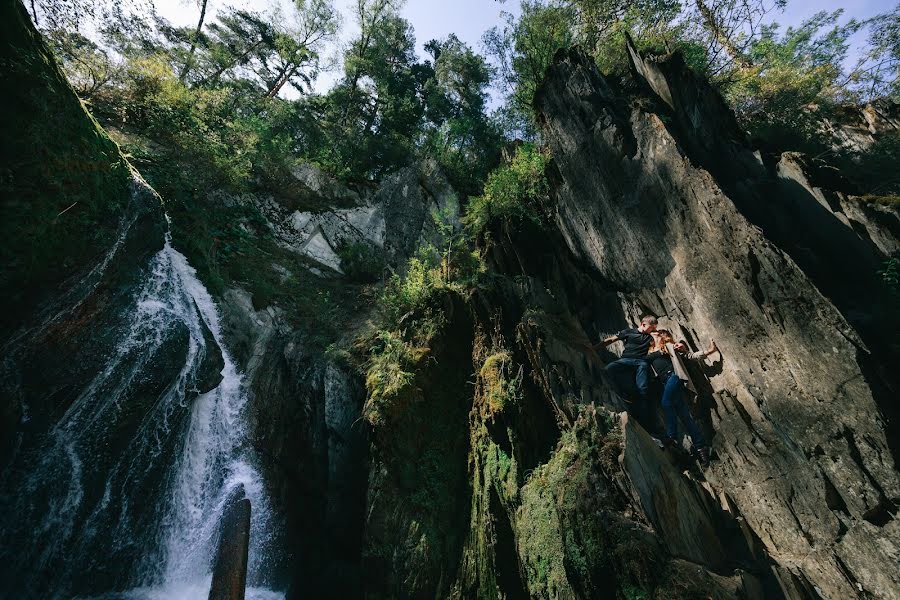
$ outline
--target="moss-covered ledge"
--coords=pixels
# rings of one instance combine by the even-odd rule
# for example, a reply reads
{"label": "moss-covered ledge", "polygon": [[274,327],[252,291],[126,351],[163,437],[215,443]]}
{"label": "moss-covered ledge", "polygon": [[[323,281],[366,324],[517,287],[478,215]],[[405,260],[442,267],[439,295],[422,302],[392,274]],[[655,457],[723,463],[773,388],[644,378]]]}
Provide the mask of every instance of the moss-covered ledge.
{"label": "moss-covered ledge", "polygon": [[117,146],[89,114],[57,66],[19,0],[1,0],[0,11],[0,129],[0,237],[4,241],[0,247],[0,297],[5,308],[0,319],[0,340],[5,339],[30,311],[48,297],[58,293],[63,282],[86,271],[113,241],[132,195],[133,171]]}

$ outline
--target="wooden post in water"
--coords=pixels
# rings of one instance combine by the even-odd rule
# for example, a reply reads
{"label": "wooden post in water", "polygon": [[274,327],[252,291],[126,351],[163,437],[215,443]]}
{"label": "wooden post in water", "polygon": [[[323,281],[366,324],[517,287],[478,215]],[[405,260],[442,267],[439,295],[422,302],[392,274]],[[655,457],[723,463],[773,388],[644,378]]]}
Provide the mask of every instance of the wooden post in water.
{"label": "wooden post in water", "polygon": [[214,566],[211,585],[208,600],[244,600],[245,596],[250,530],[251,504],[249,499],[243,497],[243,490],[241,488],[239,498],[231,501],[225,511],[222,519],[219,543]]}

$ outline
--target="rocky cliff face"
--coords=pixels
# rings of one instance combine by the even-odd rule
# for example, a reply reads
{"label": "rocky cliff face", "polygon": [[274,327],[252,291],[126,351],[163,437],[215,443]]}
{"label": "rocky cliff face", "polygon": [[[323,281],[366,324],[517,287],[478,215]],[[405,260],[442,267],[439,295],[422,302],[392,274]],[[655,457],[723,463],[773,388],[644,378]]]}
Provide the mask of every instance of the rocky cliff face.
{"label": "rocky cliff face", "polygon": [[[782,597],[793,598],[900,597],[897,451],[896,372],[897,307],[876,274],[883,262],[897,251],[897,209],[866,204],[837,190],[803,157],[789,153],[768,165],[749,147],[722,99],[675,56],[651,59],[629,48],[634,74],[624,80],[604,78],[579,50],[559,53],[535,101],[552,155],[552,232],[497,224],[483,244],[494,278],[469,298],[453,300],[445,335],[432,345],[441,351],[417,371],[413,412],[375,425],[366,520],[367,589],[377,596],[532,597]],[[702,366],[700,393],[693,408],[712,440],[716,461],[704,473],[655,447],[641,427],[617,414],[623,406],[604,381],[601,358],[583,348],[588,341],[632,323],[647,311],[661,316],[663,323],[696,348],[715,337],[722,357]],[[440,456],[440,479],[430,476],[435,455]],[[474,379],[455,378],[458,371],[475,373]]]}
{"label": "rocky cliff face", "polygon": [[[400,270],[419,246],[459,228],[457,196],[431,163],[411,165],[369,189],[348,189],[307,165],[296,168],[296,185],[281,196],[220,196],[224,205],[251,204],[261,217],[245,231],[265,230],[279,250],[259,260],[295,289],[298,270],[329,285],[322,307],[341,304],[338,341],[326,350],[319,335],[297,319],[288,293],[268,305],[237,285],[220,295],[221,331],[249,389],[250,436],[278,517],[286,522],[271,569],[275,586],[291,596],[509,598],[900,598],[898,502],[898,312],[876,272],[899,250],[900,216],[895,208],[855,199],[837,174],[794,152],[766,161],[751,149],[720,97],[675,55],[653,59],[628,48],[634,72],[624,79],[604,78],[579,50],[559,52],[535,101],[550,152],[551,197],[544,224],[493,221],[479,243],[488,271],[466,295],[446,290],[432,299],[427,311],[441,316],[426,348],[418,349],[402,400],[365,422],[366,391],[359,365],[347,351],[372,312],[372,289],[351,282],[347,250]],[[4,175],[4,301],[16,305],[0,329],[4,483],[15,474],[6,466],[33,450],[103,367],[166,233],[161,204],[76,100],[17,6],[3,13],[5,100]],[[701,472],[684,450],[661,451],[608,386],[602,367],[615,356],[586,347],[649,312],[696,348],[715,337],[723,352],[694,371],[700,393],[691,407],[714,448],[713,466]],[[188,333],[175,326],[122,397],[127,409],[110,436],[112,449],[134,431],[141,413],[178,374],[190,346]],[[180,408],[219,383],[224,359],[209,330],[193,341],[204,348]],[[85,594],[133,584],[108,570],[84,587]],[[15,114],[35,114],[72,135],[44,135]],[[85,506],[103,500],[100,479],[86,486]],[[132,543],[116,556],[136,562],[142,549]],[[894,122],[883,116],[869,119],[869,134]],[[334,207],[317,213],[299,209],[310,205]]]}
{"label": "rocky cliff face", "polygon": [[[20,424],[39,433],[61,415],[79,392],[101,367],[113,333],[129,317],[124,312],[134,287],[150,257],[163,246],[165,225],[160,199],[128,164],[117,147],[91,118],[57,68],[19,3],[3,3],[3,136],[0,154],[3,158],[2,197],[3,256],[2,289],[4,312],[0,341],[4,359],[0,386],[3,396],[2,455],[5,459],[21,437]],[[213,364],[209,380],[202,384],[207,390],[215,385],[217,372]]]}
{"label": "rocky cliff face", "polygon": [[[366,505],[368,450],[368,431],[361,414],[366,392],[357,366],[351,365],[345,349],[350,346],[374,311],[371,290],[348,279],[344,249],[354,246],[379,272],[385,265],[402,272],[409,257],[421,246],[439,240],[439,228],[459,228],[459,204],[455,193],[433,163],[425,162],[406,167],[369,189],[352,189],[337,183],[310,165],[295,169],[296,192],[275,197],[217,195],[212,201],[250,204],[259,210],[265,226],[286,254],[269,258],[273,269],[287,273],[301,265],[315,277],[345,291],[332,300],[342,305],[338,338],[327,352],[316,332],[295,321],[294,307],[282,302],[258,311],[248,292],[238,287],[227,289],[220,301],[226,340],[245,373],[253,404],[254,444],[262,456],[267,481],[286,524],[284,544],[289,553],[282,565],[290,595],[360,595],[362,588],[360,569],[363,521]],[[288,198],[298,191],[317,205],[336,207],[316,213],[299,210]]]}
{"label": "rocky cliff face", "polygon": [[[896,308],[875,277],[887,253],[874,239],[896,239],[888,227],[874,226],[875,236],[839,206],[824,206],[790,155],[784,157],[773,173],[742,142],[723,103],[675,58],[657,62],[631,51],[635,72],[632,96],[604,81],[576,52],[559,58],[540,95],[539,104],[559,172],[557,221],[570,249],[619,291],[623,304],[632,315],[644,309],[667,317],[688,340],[716,339],[724,352],[707,395],[719,461],[707,476],[711,484],[730,497],[776,563],[831,597],[846,597],[863,590],[878,597],[896,597],[898,584],[890,567],[897,557],[896,405],[891,399],[898,382],[887,366],[896,363]],[[635,106],[634,96],[649,102],[649,109]],[[895,210],[884,221],[896,227]]]}
{"label": "rocky cliff face", "polygon": [[[137,582],[138,566],[147,559],[167,496],[169,468],[177,462],[179,437],[189,426],[192,400],[220,384],[224,363],[221,350],[183,281],[173,279],[172,255],[163,252],[167,227],[161,201],[87,112],[57,68],[19,2],[4,2],[0,8],[3,93],[2,198],[3,269],[0,284],[5,312],[0,333],[0,438],[2,559],[0,595],[11,597],[68,597],[124,588]],[[110,570],[110,556],[118,563]]]}

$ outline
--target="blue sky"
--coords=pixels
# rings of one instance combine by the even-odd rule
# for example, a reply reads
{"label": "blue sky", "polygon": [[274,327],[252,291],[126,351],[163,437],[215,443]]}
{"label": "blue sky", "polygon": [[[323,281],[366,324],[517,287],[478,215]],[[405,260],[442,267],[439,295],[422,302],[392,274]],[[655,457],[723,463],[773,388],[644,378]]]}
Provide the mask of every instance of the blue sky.
{"label": "blue sky", "polygon": [[[402,15],[413,24],[420,55],[425,53],[421,48],[428,40],[444,38],[452,32],[476,49],[481,50],[481,36],[488,28],[501,24],[501,11],[517,13],[518,0],[511,0],[501,3],[496,0],[408,0],[402,9]],[[889,10],[895,5],[893,0],[790,0],[784,13],[773,13],[771,19],[785,26],[797,25],[804,19],[821,10],[833,11],[839,8],[845,8],[845,19],[853,18],[864,19]],[[161,15],[177,24],[194,25],[200,13],[195,0],[155,0],[156,8]],[[277,4],[288,5],[288,0],[209,0],[209,10],[214,12],[227,5],[264,10]],[[336,5],[341,9],[345,16],[341,37],[345,41],[351,39],[358,31],[350,15],[349,7],[353,4],[353,0],[335,0]],[[325,91],[337,77],[337,73],[324,73],[315,86],[318,91]],[[864,39],[853,39],[854,44],[862,43]]]}

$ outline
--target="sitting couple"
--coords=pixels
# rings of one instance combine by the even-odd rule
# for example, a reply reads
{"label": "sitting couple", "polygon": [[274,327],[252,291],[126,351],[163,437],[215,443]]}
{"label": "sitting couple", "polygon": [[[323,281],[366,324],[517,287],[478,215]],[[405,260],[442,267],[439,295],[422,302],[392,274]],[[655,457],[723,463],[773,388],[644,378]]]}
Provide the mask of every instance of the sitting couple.
{"label": "sitting couple", "polygon": [[603,340],[598,346],[604,347],[621,340],[625,345],[621,357],[606,366],[606,371],[614,385],[621,390],[637,386],[638,397],[632,401],[628,411],[646,427],[655,421],[655,403],[651,399],[651,385],[654,375],[662,390],[661,402],[665,418],[666,432],[663,442],[666,446],[678,445],[678,417],[684,423],[702,465],[709,465],[709,448],[699,428],[693,419],[684,400],[684,388],[696,393],[682,359],[701,360],[716,352],[717,348],[713,339],[706,351],[690,352],[684,342],[676,343],[671,333],[664,329],[657,329],[657,318],[645,315],[637,329],[626,329]]}

